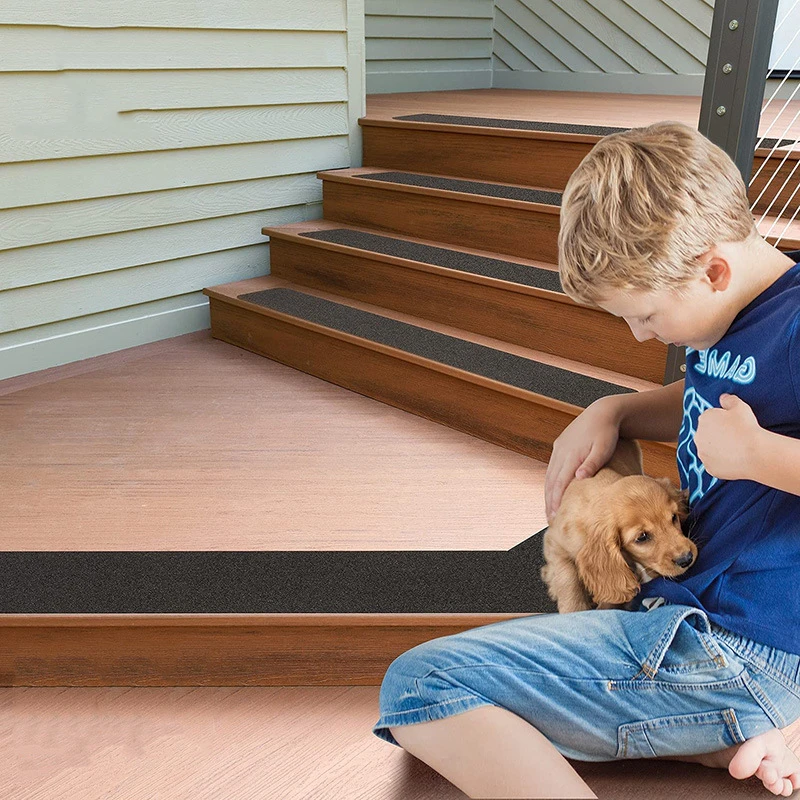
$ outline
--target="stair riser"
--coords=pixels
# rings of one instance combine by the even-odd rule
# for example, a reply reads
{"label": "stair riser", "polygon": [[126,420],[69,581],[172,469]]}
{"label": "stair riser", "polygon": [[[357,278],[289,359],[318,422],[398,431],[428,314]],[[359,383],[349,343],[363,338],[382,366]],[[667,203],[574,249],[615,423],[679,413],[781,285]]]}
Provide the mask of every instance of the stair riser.
{"label": "stair riser", "polygon": [[[303,243],[273,237],[270,242],[272,275],[302,285],[453,326],[498,339],[658,383],[663,381],[667,351],[666,346],[654,340],[637,344],[624,321],[603,312],[461,279],[422,271],[383,261],[379,254],[361,256],[320,247],[311,240]],[[596,347],[598,341],[603,342],[603,348]]]}
{"label": "stair riser", "polygon": [[[213,336],[374,399],[544,462],[549,461],[553,442],[582,409],[574,406],[574,411],[559,410],[530,392],[524,397],[467,380],[459,371],[445,365],[440,370],[285,321],[259,312],[210,297],[211,329]],[[667,476],[677,483],[674,450],[660,444],[643,442],[645,469],[649,474]]]}
{"label": "stair riser", "polygon": [[383,167],[405,171],[420,172],[526,185],[562,191],[570,175],[592,147],[586,143],[433,131],[363,126],[363,165]]}
{"label": "stair riser", "polygon": [[560,214],[537,210],[535,204],[531,209],[485,203],[421,193],[381,188],[375,180],[376,187],[323,180],[323,210],[325,219],[383,230],[387,230],[427,239],[553,263],[557,263],[557,243]]}
{"label": "stair riser", "polygon": [[[465,133],[409,128],[398,128],[363,125],[363,166],[377,166],[388,169],[426,173],[533,186],[562,192],[571,174],[593,147],[592,143],[507,136],[480,135]],[[800,167],[793,171],[799,159],[794,154],[783,162],[785,152],[776,152],[748,191],[751,204],[755,202],[767,182],[777,170],[777,174],[753,210],[761,214],[773,203],[771,214],[776,216],[788,200],[789,204],[783,216],[789,217],[795,214],[800,206]],[[764,160],[764,156],[755,156],[751,181]],[[780,190],[788,176],[789,180],[785,188]]]}
{"label": "stair riser", "polygon": [[[439,614],[341,615],[341,621],[331,621],[331,615],[297,614],[295,623],[275,619],[286,615],[254,614],[251,622],[243,622],[240,615],[227,620],[223,614],[211,624],[205,615],[189,615],[179,624],[160,615],[149,615],[148,621],[131,620],[115,624],[109,619],[84,621],[75,619],[66,624],[61,614],[55,623],[16,624],[11,619],[1,623],[0,687],[200,686],[379,686],[391,662],[400,654],[428,640],[529,614],[467,614]],[[358,617],[361,624],[350,623],[349,617]]]}

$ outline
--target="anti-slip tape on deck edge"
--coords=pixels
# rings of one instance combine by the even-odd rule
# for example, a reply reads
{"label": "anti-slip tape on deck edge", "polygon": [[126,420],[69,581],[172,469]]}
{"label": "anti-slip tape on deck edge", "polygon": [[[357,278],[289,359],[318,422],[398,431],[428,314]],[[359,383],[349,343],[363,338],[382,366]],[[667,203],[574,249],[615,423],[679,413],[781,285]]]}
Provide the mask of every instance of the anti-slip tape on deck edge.
{"label": "anti-slip tape on deck edge", "polygon": [[481,376],[584,408],[605,395],[631,393],[635,390],[475,343],[290,289],[277,288],[238,295],[239,299],[407,352]]}
{"label": "anti-slip tape on deck edge", "polygon": [[377,173],[361,174],[354,177],[368,180],[372,180],[458,192],[560,206],[562,194],[558,192],[547,191],[523,187],[424,175],[394,171]]}
{"label": "anti-slip tape on deck edge", "polygon": [[306,232],[299,235],[312,239],[340,244],[366,251],[383,254],[488,277],[563,294],[559,274],[555,271],[467,253],[451,249],[426,245],[396,238],[342,228]]}
{"label": "anti-slip tape on deck edge", "polygon": [[[0,584],[0,614],[179,614],[488,613],[550,613],[557,611],[539,575],[543,561],[543,529],[509,550],[339,551],[118,551],[0,552],[0,568],[5,576]],[[221,517],[217,528],[204,528],[222,540],[226,535]],[[505,517],[500,503],[492,514],[499,525]],[[268,516],[262,522],[268,528]]]}
{"label": "anti-slip tape on deck edge", "polygon": [[[472,117],[453,115],[421,114],[392,117],[396,120],[449,124],[473,127],[488,127],[549,132],[581,134],[599,136],[605,136],[613,133],[626,131],[630,128],[548,122],[524,120]],[[761,148],[785,147],[796,143],[795,140],[781,139],[779,145],[777,139],[771,138],[755,143]]]}

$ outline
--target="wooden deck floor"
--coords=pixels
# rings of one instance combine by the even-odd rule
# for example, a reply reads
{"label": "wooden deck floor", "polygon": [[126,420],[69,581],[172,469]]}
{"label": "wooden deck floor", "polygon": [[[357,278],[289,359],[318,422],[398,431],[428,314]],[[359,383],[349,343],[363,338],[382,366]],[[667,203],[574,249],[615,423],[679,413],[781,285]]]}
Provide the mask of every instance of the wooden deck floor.
{"label": "wooden deck floor", "polygon": [[[424,113],[476,116],[623,127],[643,126],[662,120],[679,121],[697,127],[702,102],[700,96],[643,95],[588,92],[561,92],[509,89],[473,89],[444,91],[379,94],[367,96],[367,116],[386,119],[400,115]],[[768,93],[762,105],[764,109],[758,134],[774,138],[800,135],[800,99],[787,101],[775,99],[770,102]]]}
{"label": "wooden deck floor", "polygon": [[0,483],[4,488],[4,516],[14,524],[0,526],[0,548],[7,550],[230,550],[509,549],[546,526],[543,486],[546,465],[215,339],[206,331],[0,383]]}
{"label": "wooden deck floor", "polygon": [[[544,526],[543,489],[545,465],[388,406],[213,339],[205,331],[0,382],[0,482],[4,488],[2,547],[10,550],[487,548],[509,547]],[[13,800],[33,797],[90,800],[123,795],[127,800],[219,798],[425,800],[456,800],[467,796],[419,760],[370,733],[378,714],[378,686],[343,687],[0,688],[0,739],[5,767],[0,767],[0,796]],[[721,770],[668,761],[571,763],[601,798],[615,800],[694,798],[736,800],[766,795],[757,779],[738,783]]]}

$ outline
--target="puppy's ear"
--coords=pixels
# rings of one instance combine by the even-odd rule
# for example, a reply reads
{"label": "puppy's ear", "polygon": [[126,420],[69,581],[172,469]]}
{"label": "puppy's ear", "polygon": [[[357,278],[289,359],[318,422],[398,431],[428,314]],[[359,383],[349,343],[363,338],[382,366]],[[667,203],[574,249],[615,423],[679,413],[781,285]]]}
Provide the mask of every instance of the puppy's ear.
{"label": "puppy's ear", "polygon": [[622,604],[631,600],[639,593],[640,585],[636,577],[622,555],[620,533],[616,526],[608,522],[595,522],[587,531],[585,543],[576,556],[575,561],[579,577],[597,604]]}
{"label": "puppy's ear", "polygon": [[673,485],[669,478],[663,477],[654,479],[666,488],[672,500],[676,502],[678,506],[678,514],[681,520],[685,520],[689,513],[688,500],[688,489],[684,490],[680,490]]}

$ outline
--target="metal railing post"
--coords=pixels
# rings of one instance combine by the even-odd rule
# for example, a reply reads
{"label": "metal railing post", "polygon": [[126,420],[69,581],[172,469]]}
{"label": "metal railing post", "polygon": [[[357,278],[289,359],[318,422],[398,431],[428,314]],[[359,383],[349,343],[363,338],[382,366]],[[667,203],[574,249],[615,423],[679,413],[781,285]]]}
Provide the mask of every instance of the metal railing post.
{"label": "metal railing post", "polygon": [[[746,187],[750,184],[755,146],[764,95],[778,7],[778,0],[716,0],[711,31],[698,129],[711,141],[727,152],[740,170]],[[685,371],[685,349],[670,345],[664,379],[665,385],[680,379]]]}

